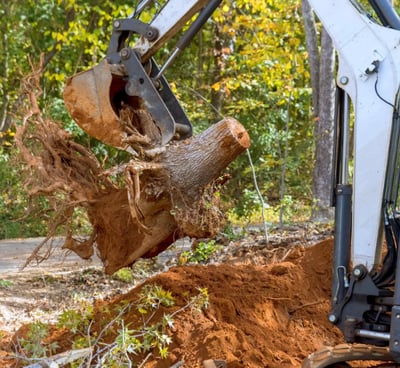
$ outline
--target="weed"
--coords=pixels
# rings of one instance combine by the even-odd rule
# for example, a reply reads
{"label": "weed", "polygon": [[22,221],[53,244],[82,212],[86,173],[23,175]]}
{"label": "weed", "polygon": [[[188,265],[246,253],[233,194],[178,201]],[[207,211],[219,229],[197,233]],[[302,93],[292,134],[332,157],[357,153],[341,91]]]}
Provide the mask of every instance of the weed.
{"label": "weed", "polygon": [[[188,299],[186,304],[180,308],[170,313],[160,313],[160,308],[167,308],[175,306],[175,300],[171,292],[158,285],[152,284],[146,284],[142,289],[136,302],[122,302],[114,311],[118,314],[104,326],[100,332],[94,333],[91,329],[93,317],[93,306],[86,304],[77,310],[64,311],[59,318],[58,327],[65,327],[76,335],[72,345],[74,349],[92,347],[94,351],[88,357],[79,359],[70,365],[75,368],[92,366],[105,368],[124,367],[136,367],[132,360],[133,356],[137,356],[143,354],[144,358],[138,366],[143,366],[156,349],[161,359],[165,359],[168,355],[168,347],[172,340],[171,331],[174,327],[174,317],[188,308],[195,313],[200,312],[208,306],[208,289],[199,289],[199,294],[191,297],[187,294]],[[56,344],[44,345],[44,341],[48,333],[48,326],[40,321],[31,325],[26,338],[19,340],[21,350],[26,354],[27,360],[39,361],[46,357],[56,349]],[[125,324],[124,315],[136,309],[143,321],[136,326]],[[107,341],[112,334],[116,337],[106,345],[102,338],[107,335]],[[111,315],[110,310],[104,310],[108,317]]]}
{"label": "weed", "polygon": [[243,226],[235,226],[231,223],[227,223],[222,232],[221,231],[221,236],[229,241],[235,241],[244,238],[247,234]]}
{"label": "weed", "polygon": [[190,298],[187,304],[174,312],[169,314],[164,313],[162,317],[156,319],[156,312],[162,307],[170,307],[174,305],[175,301],[170,291],[164,290],[161,286],[148,284],[143,287],[136,307],[138,311],[143,317],[143,326],[138,329],[132,329],[125,325],[122,319],[118,321],[120,327],[118,334],[113,343],[109,345],[107,352],[100,357],[101,367],[132,366],[129,354],[148,353],[148,358],[154,348],[157,350],[161,358],[166,358],[168,354],[168,346],[172,341],[172,337],[168,334],[168,330],[174,327],[173,317],[177,314],[188,308],[198,311],[208,306],[208,293],[207,289],[199,289],[200,294]]}
{"label": "weed", "polygon": [[211,240],[207,242],[200,242],[194,250],[182,252],[179,258],[179,264],[190,263],[200,263],[207,262],[213,254],[222,248],[222,246],[217,244],[215,240]]}
{"label": "weed", "polygon": [[12,286],[13,286],[13,282],[9,280],[0,279],[0,288],[8,288]]}
{"label": "weed", "polygon": [[153,285],[149,284],[144,286],[141,291],[140,296],[141,301],[138,305],[138,309],[141,314],[143,310],[146,314],[149,309],[157,309],[161,306],[169,307],[174,305],[175,301],[170,291],[166,291],[161,287],[157,285]]}
{"label": "weed", "polygon": [[68,329],[73,333],[82,332],[80,333],[85,333],[91,322],[93,318],[93,311],[94,313],[93,306],[89,303],[82,303],[80,307],[76,310],[67,310],[63,311],[58,320],[57,326],[61,328],[64,327]]}
{"label": "weed", "polygon": [[134,281],[134,276],[131,268],[122,268],[115,272],[112,276],[115,279],[126,283],[130,283]]}
{"label": "weed", "polygon": [[30,324],[29,329],[25,337],[18,340],[19,345],[23,352],[25,357],[34,358],[42,358],[46,357],[51,354],[57,349],[58,345],[54,342],[50,344],[45,344],[44,341],[48,334],[48,325],[39,321]]}

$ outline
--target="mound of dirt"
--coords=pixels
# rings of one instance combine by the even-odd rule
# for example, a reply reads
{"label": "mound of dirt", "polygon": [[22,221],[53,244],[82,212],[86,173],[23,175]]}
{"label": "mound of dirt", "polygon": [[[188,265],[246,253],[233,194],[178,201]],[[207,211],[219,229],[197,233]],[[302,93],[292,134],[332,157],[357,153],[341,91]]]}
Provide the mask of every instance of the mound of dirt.
{"label": "mound of dirt", "polygon": [[[228,368],[245,367],[299,367],[306,355],[325,345],[334,345],[340,341],[340,332],[327,321],[330,303],[329,298],[331,281],[330,268],[332,241],[325,241],[306,249],[297,248],[286,258],[285,262],[264,266],[242,265],[218,265],[183,267],[175,268],[148,281],[161,285],[175,295],[180,295],[184,291],[195,293],[197,287],[209,289],[210,305],[203,315],[193,315],[189,312],[176,317],[174,340],[169,349],[171,353],[168,361],[154,361],[146,367],[169,367],[177,361],[185,361],[185,367],[202,367],[201,362],[207,359],[215,359],[226,360]],[[121,298],[130,300],[136,298],[137,290],[135,289]]]}
{"label": "mound of dirt", "polygon": [[[112,311],[115,305],[138,300],[143,287],[148,284],[156,284],[171,292],[175,300],[175,305],[168,308],[168,314],[187,304],[187,295],[198,294],[198,288],[207,288],[209,296],[209,307],[199,314],[188,309],[174,317],[174,328],[170,333],[172,341],[168,349],[168,359],[162,359],[155,354],[145,363],[144,368],[168,368],[179,362],[184,362],[183,367],[194,368],[203,366],[203,361],[209,359],[225,360],[228,368],[245,367],[300,367],[303,359],[310,353],[326,345],[335,345],[342,339],[339,331],[326,320],[330,305],[331,268],[332,240],[325,240],[311,247],[295,247],[286,256],[284,262],[262,265],[236,265],[224,264],[184,266],[175,267],[148,280],[143,284],[116,298],[106,306]],[[70,348],[69,336],[61,331],[55,330],[52,339],[57,341],[62,351]],[[136,309],[124,314],[125,325],[138,323],[138,313]],[[106,315],[99,312],[95,317],[93,331],[100,325],[104,326]],[[27,328],[23,328],[16,334],[20,336]],[[103,305],[98,310],[105,310]]]}

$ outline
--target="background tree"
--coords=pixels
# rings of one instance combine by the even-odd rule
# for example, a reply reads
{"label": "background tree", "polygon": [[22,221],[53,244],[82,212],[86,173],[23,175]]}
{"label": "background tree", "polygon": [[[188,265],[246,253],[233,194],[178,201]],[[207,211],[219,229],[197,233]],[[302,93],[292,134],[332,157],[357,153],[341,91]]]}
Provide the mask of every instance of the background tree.
{"label": "background tree", "polygon": [[312,191],[313,195],[314,203],[312,214],[313,219],[319,221],[324,221],[332,219],[332,209],[330,208],[333,137],[334,117],[334,93],[335,89],[334,80],[334,48],[331,40],[325,29],[321,26],[320,37],[319,41],[318,32],[313,12],[310,7],[308,0],[302,0],[302,10],[308,50],[311,77],[313,108],[314,134],[315,153],[314,162]]}
{"label": "background tree", "polygon": [[[221,114],[235,116],[243,123],[251,134],[252,142],[251,152],[263,194],[270,205],[283,207],[292,206],[294,202],[298,203],[311,201],[312,155],[312,147],[309,143],[313,133],[311,125],[307,123],[311,104],[311,93],[300,5],[300,1],[245,1],[241,0],[219,8],[213,18],[213,23],[218,29],[218,36],[222,41],[221,52],[216,53],[220,60],[218,73],[210,74],[218,77],[211,80],[204,80],[208,88],[198,90],[210,101],[215,101],[210,94],[218,93],[218,109]],[[231,166],[232,177],[229,198],[235,200],[235,212],[243,216],[252,211],[259,202],[253,185],[248,161],[246,157],[242,157]]]}

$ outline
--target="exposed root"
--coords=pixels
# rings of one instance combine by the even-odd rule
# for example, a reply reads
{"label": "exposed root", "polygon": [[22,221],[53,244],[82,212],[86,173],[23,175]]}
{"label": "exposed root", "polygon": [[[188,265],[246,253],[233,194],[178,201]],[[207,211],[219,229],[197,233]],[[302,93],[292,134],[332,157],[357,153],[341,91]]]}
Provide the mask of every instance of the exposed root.
{"label": "exposed root", "polygon": [[25,263],[24,267],[33,262],[39,263],[51,256],[54,236],[59,235],[61,228],[66,237],[64,248],[73,250],[85,259],[93,254],[93,249],[96,238],[96,230],[83,243],[73,238],[74,214],[75,208],[81,207],[87,209],[102,196],[118,188],[107,175],[101,175],[103,171],[100,164],[92,152],[72,140],[72,135],[63,130],[57,123],[43,117],[39,108],[38,100],[41,94],[39,81],[40,73],[34,73],[24,80],[24,89],[29,101],[20,126],[16,130],[15,141],[19,151],[21,161],[25,163],[24,172],[24,189],[30,197],[31,209],[44,197],[47,203],[46,217],[50,219],[48,223],[48,235],[35,249]]}
{"label": "exposed root", "polygon": [[138,223],[143,230],[146,234],[151,234],[151,229],[145,225],[145,217],[142,211],[141,211],[139,202],[140,202],[141,191],[140,184],[140,176],[143,170],[150,170],[150,171],[163,169],[160,165],[154,163],[138,162],[132,161],[127,165],[125,167],[125,176],[127,184],[128,199],[130,211],[133,218],[136,218]]}
{"label": "exposed root", "polygon": [[223,226],[225,222],[225,216],[220,209],[220,202],[219,197],[215,194],[216,190],[215,185],[210,185],[205,188],[202,194],[198,200],[190,202],[190,198],[187,198],[184,193],[176,190],[174,192],[174,203],[176,204],[173,209],[175,218],[178,224],[179,230],[188,236],[195,238],[205,238],[214,237]]}
{"label": "exposed root", "polygon": [[128,136],[122,141],[127,144],[138,153],[140,157],[146,157],[146,149],[152,149],[160,143],[161,139],[161,135],[159,130],[152,119],[151,115],[145,110],[141,108],[135,109],[128,105],[123,105],[119,112],[119,116],[126,132]]}

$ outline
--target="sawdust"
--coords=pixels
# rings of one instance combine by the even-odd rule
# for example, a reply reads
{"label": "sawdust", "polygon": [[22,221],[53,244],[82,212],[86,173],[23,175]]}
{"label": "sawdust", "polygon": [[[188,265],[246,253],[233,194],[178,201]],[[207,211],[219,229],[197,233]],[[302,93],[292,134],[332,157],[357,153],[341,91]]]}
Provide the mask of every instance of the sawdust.
{"label": "sawdust", "polygon": [[[168,368],[180,361],[184,361],[184,367],[193,368],[202,367],[202,362],[207,359],[215,359],[226,360],[228,368],[245,367],[300,367],[303,359],[310,353],[325,345],[335,345],[341,341],[341,333],[326,320],[330,303],[329,299],[331,280],[330,270],[331,266],[332,240],[327,240],[310,247],[296,246],[288,252],[283,262],[263,265],[238,264],[234,265],[224,264],[185,266],[175,267],[151,278],[144,284],[156,284],[171,292],[175,299],[177,305],[168,309],[169,312],[178,309],[187,303],[187,295],[196,294],[198,288],[207,288],[209,295],[209,307],[200,314],[195,314],[189,310],[174,316],[174,328],[170,333],[172,338],[167,359],[162,359],[155,353],[144,366],[148,368]],[[143,284],[118,297],[106,305],[111,311],[115,305],[138,300]],[[47,342],[57,341],[62,351],[72,347],[68,336],[64,331],[55,329]],[[111,318],[103,313],[105,304],[99,303],[93,326],[102,326]],[[130,311],[124,316],[125,324],[138,322],[138,311]],[[0,346],[8,350],[12,348],[3,342]],[[26,331],[26,327],[17,332],[20,337]],[[9,366],[4,361],[2,367]],[[144,357],[139,355],[138,361]]]}

